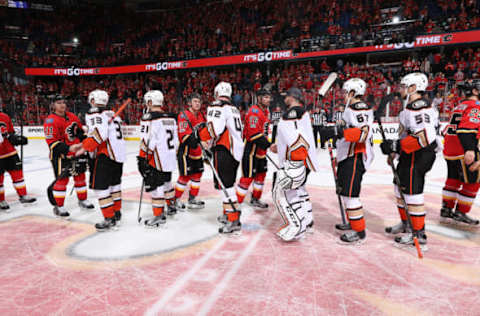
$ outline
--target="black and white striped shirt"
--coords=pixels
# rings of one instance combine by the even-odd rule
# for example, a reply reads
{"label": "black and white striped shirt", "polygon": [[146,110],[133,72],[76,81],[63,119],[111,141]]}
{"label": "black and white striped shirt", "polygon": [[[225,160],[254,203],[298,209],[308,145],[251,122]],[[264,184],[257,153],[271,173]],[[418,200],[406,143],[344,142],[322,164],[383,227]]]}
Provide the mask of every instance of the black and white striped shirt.
{"label": "black and white striped shirt", "polygon": [[327,118],[325,112],[321,111],[323,112],[314,112],[312,115],[312,121],[313,119],[312,125],[315,126],[325,126],[326,124]]}

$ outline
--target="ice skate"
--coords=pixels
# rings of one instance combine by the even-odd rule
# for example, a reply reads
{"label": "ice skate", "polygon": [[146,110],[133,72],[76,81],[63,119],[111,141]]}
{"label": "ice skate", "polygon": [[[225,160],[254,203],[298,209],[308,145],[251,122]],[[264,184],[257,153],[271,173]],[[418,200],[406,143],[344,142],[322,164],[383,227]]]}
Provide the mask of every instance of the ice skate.
{"label": "ice skate", "polygon": [[407,231],[407,222],[402,220],[401,222],[393,226],[390,226],[385,228],[385,232],[389,234],[393,234],[406,233]]}
{"label": "ice skate", "polygon": [[222,214],[224,215],[221,215],[217,217],[217,221],[222,224],[226,224],[228,222],[228,218],[226,214]]}
{"label": "ice skate", "polygon": [[446,223],[450,222],[450,219],[453,219],[454,213],[452,209],[447,207],[443,206],[440,211],[440,221]]}
{"label": "ice skate", "polygon": [[252,198],[250,202],[250,205],[256,208],[263,209],[268,209],[268,204],[263,202],[258,199],[254,198]]}
{"label": "ice skate", "polygon": [[200,200],[198,200],[194,197],[190,197],[187,204],[188,209],[203,209],[205,206],[205,202]]}
{"label": "ice skate", "polygon": [[314,233],[314,227],[313,229],[314,223],[313,219],[309,224],[306,225],[306,232],[311,234]]}
{"label": "ice skate", "polygon": [[95,229],[96,227],[97,231],[101,232],[115,229],[116,227],[116,221],[114,217],[110,218],[105,218],[103,222],[95,224]]}
{"label": "ice skate", "polygon": [[58,206],[54,206],[53,211],[54,215],[61,218],[65,218],[70,216],[69,212],[66,211],[62,205],[62,207]]}
{"label": "ice skate", "polygon": [[459,212],[461,211],[456,210],[452,215],[452,219],[456,222],[454,223],[462,223],[473,226],[478,225],[479,225],[479,220],[473,218],[469,216],[465,213]]}
{"label": "ice skate", "polygon": [[[413,233],[409,232],[401,236],[396,236],[394,240],[395,241],[394,245],[398,248],[403,249],[415,249],[414,237]],[[423,230],[419,232],[417,237],[418,241],[420,247],[423,252],[428,251],[427,242],[427,237]]]}
{"label": "ice skate", "polygon": [[175,206],[177,210],[177,211],[184,212],[186,209],[186,205],[182,202],[180,200],[176,200],[175,202]]}
{"label": "ice skate", "polygon": [[80,200],[82,201],[78,201],[78,204],[80,208],[86,210],[90,210],[94,209],[94,204],[87,200]]}
{"label": "ice skate", "polygon": [[173,216],[177,214],[177,210],[175,206],[176,205],[167,205],[167,215],[169,216]]}
{"label": "ice skate", "polygon": [[117,223],[118,224],[120,223],[122,216],[122,215],[121,211],[115,211],[114,216]]}
{"label": "ice skate", "polygon": [[36,202],[36,198],[28,196],[29,195],[23,195],[25,196],[20,196],[19,199],[20,203],[26,205],[24,206],[28,206],[28,204],[32,204],[32,203]]}
{"label": "ice skate", "polygon": [[241,222],[238,220],[232,222],[231,221],[227,221],[223,226],[219,228],[219,233],[224,234],[230,234],[238,232],[238,234],[241,230]]}
{"label": "ice skate", "polygon": [[160,214],[162,215],[155,216],[152,218],[145,220],[144,225],[149,228],[155,228],[165,224],[167,219],[165,215],[166,214]]}
{"label": "ice skate", "polygon": [[11,211],[10,208],[10,207],[6,201],[4,200],[2,201],[0,201],[0,209],[3,210],[8,213]]}
{"label": "ice skate", "polygon": [[365,231],[360,232],[352,231],[348,231],[340,236],[340,239],[343,245],[344,244],[353,245],[362,243],[366,240],[366,235]]}

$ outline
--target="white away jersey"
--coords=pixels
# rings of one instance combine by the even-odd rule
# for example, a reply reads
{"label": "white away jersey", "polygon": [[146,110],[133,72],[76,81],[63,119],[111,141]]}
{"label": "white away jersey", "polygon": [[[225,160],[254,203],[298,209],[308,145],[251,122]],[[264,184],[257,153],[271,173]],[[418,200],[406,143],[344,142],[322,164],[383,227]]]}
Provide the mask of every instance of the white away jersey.
{"label": "white away jersey", "polygon": [[339,162],[345,160],[346,158],[354,156],[355,153],[363,153],[364,164],[366,169],[369,167],[374,158],[373,145],[373,134],[372,125],[374,120],[374,116],[372,108],[364,102],[358,102],[348,106],[344,111],[342,120],[345,124],[345,129],[352,128],[357,128],[361,130],[360,139],[357,141],[348,141],[344,138],[337,140],[336,146],[337,148],[337,159]]}
{"label": "white away jersey", "polygon": [[215,101],[207,110],[207,129],[213,140],[213,146],[221,145],[231,152],[236,161],[241,161],[244,148],[244,143],[242,137],[243,131],[243,127],[239,110],[234,106],[224,101]]}
{"label": "white away jersey", "polygon": [[151,112],[143,115],[141,122],[141,141],[140,146],[141,156],[148,156],[148,162],[158,170],[164,172],[171,172],[175,170],[177,165],[176,156],[176,152],[178,148],[178,143],[177,126],[175,118],[171,115],[159,112]]}
{"label": "white away jersey", "polygon": [[438,111],[434,108],[425,99],[420,99],[410,103],[400,112],[399,117],[400,124],[399,129],[399,138],[402,139],[410,135],[418,138],[418,142],[423,148],[436,141],[438,122]]}
{"label": "white away jersey", "polygon": [[123,163],[126,158],[126,150],[121,127],[122,120],[118,116],[113,119],[114,112],[110,110],[104,110],[97,108],[91,108],[89,112],[85,117],[86,126],[88,127],[88,137],[92,137],[99,145],[93,155],[105,154],[111,159],[117,162]]}
{"label": "white away jersey", "polygon": [[310,115],[302,107],[293,107],[288,109],[279,122],[278,127],[276,141],[278,151],[279,167],[283,168],[285,160],[290,160],[291,154],[294,151],[303,146],[307,150],[308,154],[306,161],[308,168],[313,171],[319,171],[319,164],[316,153],[313,132]]}

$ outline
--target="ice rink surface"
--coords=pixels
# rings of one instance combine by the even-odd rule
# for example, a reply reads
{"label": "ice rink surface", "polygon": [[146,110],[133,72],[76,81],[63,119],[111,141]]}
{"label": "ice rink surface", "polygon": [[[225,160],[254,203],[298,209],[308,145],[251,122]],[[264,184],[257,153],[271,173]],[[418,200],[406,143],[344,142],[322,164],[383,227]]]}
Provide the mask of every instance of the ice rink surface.
{"label": "ice rink surface", "polygon": [[[124,167],[123,188],[123,220],[118,231],[97,233],[92,224],[102,219],[94,195],[89,190],[89,200],[95,201],[96,211],[83,211],[78,208],[75,193],[69,197],[71,183],[67,191],[66,207],[72,215],[69,221],[55,218],[46,196],[46,187],[54,180],[44,140],[31,140],[25,150],[24,169],[28,193],[37,197],[39,202],[27,208],[19,204],[9,177],[5,176],[5,191],[12,209],[10,213],[0,212],[0,315],[298,315],[480,315],[480,236],[479,229],[440,223],[441,191],[446,174],[446,164],[440,154],[427,178],[425,201],[427,216],[428,251],[422,261],[418,259],[415,252],[394,247],[392,237],[383,234],[384,226],[397,223],[398,215],[394,201],[391,172],[377,146],[377,157],[364,178],[361,199],[366,211],[367,241],[361,245],[351,246],[340,245],[333,227],[340,219],[328,151],[318,151],[323,166],[318,173],[310,175],[307,187],[314,205],[315,231],[298,242],[284,244],[273,234],[282,224],[281,217],[271,208],[262,212],[254,210],[247,204],[242,205],[243,233],[236,237],[218,236],[216,217],[222,212],[219,194],[213,189],[211,172],[207,166],[199,193],[208,206],[202,210],[183,212],[168,220],[165,228],[150,230],[136,223],[141,180],[136,168],[137,142],[128,142],[128,161]],[[152,215],[148,196],[141,211],[144,217]],[[271,204],[269,174],[264,199]],[[475,203],[472,217],[480,217],[479,204]]]}

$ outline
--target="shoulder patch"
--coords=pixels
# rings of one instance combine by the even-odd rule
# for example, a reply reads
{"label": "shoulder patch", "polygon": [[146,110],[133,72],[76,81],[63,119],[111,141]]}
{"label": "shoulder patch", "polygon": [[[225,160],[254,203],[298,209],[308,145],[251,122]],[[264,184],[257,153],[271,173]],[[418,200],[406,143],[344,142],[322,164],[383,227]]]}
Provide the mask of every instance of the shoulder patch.
{"label": "shoulder patch", "polygon": [[259,112],[257,108],[252,108],[252,113],[258,113]]}
{"label": "shoulder patch", "polygon": [[93,114],[101,112],[100,111],[98,107],[91,107],[88,112],[89,114]]}
{"label": "shoulder patch", "polygon": [[47,118],[45,123],[48,124],[53,123],[54,122],[53,118]]}

